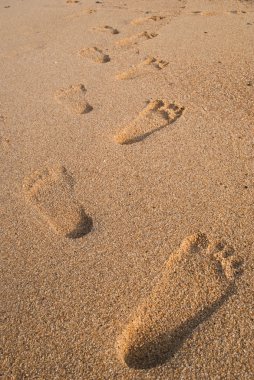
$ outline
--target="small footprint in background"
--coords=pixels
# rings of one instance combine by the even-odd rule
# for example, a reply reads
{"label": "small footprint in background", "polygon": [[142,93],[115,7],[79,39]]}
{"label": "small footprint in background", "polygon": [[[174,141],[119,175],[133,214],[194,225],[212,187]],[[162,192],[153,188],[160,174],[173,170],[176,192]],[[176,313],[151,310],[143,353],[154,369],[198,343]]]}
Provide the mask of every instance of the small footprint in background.
{"label": "small footprint in background", "polygon": [[146,31],[134,35],[117,41],[114,43],[118,46],[129,46],[137,44],[138,42],[154,38],[159,35],[158,34],[153,32],[151,33],[149,33]]}
{"label": "small footprint in background", "polygon": [[176,121],[183,113],[184,107],[178,105],[174,103],[171,103],[165,100],[156,100],[149,103],[130,124],[125,127],[118,132],[114,137],[115,142],[122,144],[131,144],[143,140],[151,134],[164,128]]}
{"label": "small footprint in background", "polygon": [[178,250],[171,255],[157,283],[152,290],[150,294],[140,305],[131,320],[122,333],[117,341],[117,353],[120,360],[130,368],[139,369],[148,369],[162,364],[174,356],[184,342],[193,332],[196,327],[207,319],[233,294],[235,287],[235,279],[242,271],[242,260],[235,255],[234,249],[223,242],[210,243],[205,234],[198,233],[185,239]]}
{"label": "small footprint in background", "polygon": [[117,29],[107,25],[106,26],[98,27],[93,27],[92,29],[97,31],[104,32],[108,32],[112,34],[118,34],[120,33]]}
{"label": "small footprint in background", "polygon": [[78,238],[90,232],[92,228],[92,220],[85,212],[83,208],[77,200],[74,195],[73,189],[74,185],[74,180],[63,166],[57,166],[55,167],[46,167],[36,171],[24,179],[23,185],[23,189],[26,197],[47,221],[52,228],[58,233],[69,238]]}
{"label": "small footprint in background", "polygon": [[148,74],[151,74],[151,71],[155,70],[161,70],[168,65],[168,61],[160,60],[156,58],[152,57],[149,57],[142,62],[136,65],[134,65],[127,70],[123,72],[116,75],[116,78],[120,80],[126,80],[133,79],[140,76],[144,76]]}
{"label": "small footprint in background", "polygon": [[87,90],[83,84],[78,84],[80,85],[72,85],[67,88],[63,88],[57,91],[55,95],[55,97],[58,103],[64,105],[66,109],[70,111],[71,112],[78,114],[85,114],[91,111],[92,111],[93,107],[87,102],[86,98],[86,94]]}
{"label": "small footprint in background", "polygon": [[83,11],[85,12],[83,13],[92,14],[93,14],[97,12],[97,10],[95,9],[88,9]]}
{"label": "small footprint in background", "polygon": [[220,15],[219,14],[219,13],[214,11],[205,11],[201,13],[203,16],[211,16],[209,17],[214,16]]}
{"label": "small footprint in background", "polygon": [[79,55],[82,57],[87,58],[97,63],[106,63],[110,61],[110,59],[109,55],[103,53],[103,51],[96,47],[90,47],[92,48],[88,48],[82,49],[79,53]]}
{"label": "small footprint in background", "polygon": [[131,24],[135,25],[139,25],[149,21],[156,21],[156,22],[161,20],[166,18],[164,17],[166,16],[153,15],[155,16],[151,16],[142,18],[138,18],[131,21]]}
{"label": "small footprint in background", "polygon": [[97,11],[94,9],[89,9],[85,8],[87,9],[83,9],[80,11],[76,12],[76,13],[65,16],[65,18],[70,19],[79,18],[77,17],[82,17],[83,15],[92,14],[96,13]]}
{"label": "small footprint in background", "polygon": [[70,4],[74,4],[79,3],[79,0],[66,0],[66,3]]}

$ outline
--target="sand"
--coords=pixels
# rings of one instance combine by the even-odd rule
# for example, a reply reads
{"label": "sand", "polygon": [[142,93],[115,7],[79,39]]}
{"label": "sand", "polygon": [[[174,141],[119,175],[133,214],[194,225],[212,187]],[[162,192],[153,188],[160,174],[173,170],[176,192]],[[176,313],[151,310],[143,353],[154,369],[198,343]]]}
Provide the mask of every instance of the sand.
{"label": "sand", "polygon": [[5,380],[36,379],[95,380],[99,379],[252,380],[254,371],[253,289],[254,247],[253,243],[254,193],[253,181],[254,115],[254,1],[220,0],[128,0],[124,1],[60,0],[2,0],[0,7],[0,73],[0,153],[1,187],[0,266],[1,342],[0,377]]}

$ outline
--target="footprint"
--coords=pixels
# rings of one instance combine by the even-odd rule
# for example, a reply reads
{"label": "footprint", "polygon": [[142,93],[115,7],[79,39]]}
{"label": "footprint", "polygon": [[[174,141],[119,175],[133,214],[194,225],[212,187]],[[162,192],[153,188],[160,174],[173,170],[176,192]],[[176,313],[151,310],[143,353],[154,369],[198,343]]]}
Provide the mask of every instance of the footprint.
{"label": "footprint", "polygon": [[137,65],[132,66],[130,69],[121,73],[116,75],[116,78],[120,80],[127,80],[131,79],[149,74],[151,74],[151,71],[156,70],[160,70],[167,66],[168,62],[154,58],[155,57],[149,57],[144,60],[144,61]]}
{"label": "footprint", "polygon": [[219,15],[219,13],[214,11],[205,11],[201,13],[203,17],[204,16],[209,16],[207,17],[211,16],[215,16]]}
{"label": "footprint", "polygon": [[117,143],[122,144],[131,144],[140,141],[144,139],[156,131],[164,128],[178,119],[182,115],[184,108],[174,103],[171,103],[165,100],[156,100],[149,103],[130,124],[122,129],[114,138]]}
{"label": "footprint", "polygon": [[156,21],[156,22],[161,20],[166,18],[164,17],[166,16],[162,16],[154,15],[155,16],[151,16],[142,18],[138,18],[131,21],[131,24],[135,25],[139,25],[149,21]]}
{"label": "footprint", "polygon": [[85,114],[91,111],[93,108],[87,101],[85,96],[87,91],[83,84],[78,84],[80,85],[71,85],[70,87],[61,89],[56,92],[55,97],[58,103],[64,105],[66,109],[74,113],[79,114]]}
{"label": "footprint", "polygon": [[75,14],[66,15],[65,18],[68,19],[72,19],[82,17],[84,15],[90,14],[89,15],[93,14],[97,12],[97,10],[89,8],[85,8],[80,11],[73,13]]}
{"label": "footprint", "polygon": [[97,12],[97,10],[92,8],[88,9],[87,9],[82,12],[88,14],[93,14]]}
{"label": "footprint", "polygon": [[219,12],[213,11],[194,11],[190,13],[203,16],[216,16],[220,14]]}
{"label": "footprint", "polygon": [[97,27],[91,28],[94,30],[104,32],[110,32],[112,34],[119,34],[119,31],[116,29],[110,26],[106,25],[107,26]]}
{"label": "footprint", "polygon": [[70,4],[74,4],[79,3],[79,0],[66,0],[66,3]]}
{"label": "footprint", "polygon": [[117,342],[117,348],[119,359],[129,367],[137,369],[147,369],[162,364],[173,356],[180,348],[183,343],[193,332],[196,327],[212,315],[234,291],[234,281],[237,275],[241,273],[241,260],[235,256],[233,248],[222,242],[210,244],[205,234],[198,233],[185,239],[182,243],[178,251],[171,255],[159,280],[152,290],[150,294],[138,308],[134,316],[124,330]]}
{"label": "footprint", "polygon": [[141,41],[151,39],[159,35],[156,33],[149,33],[146,31],[134,35],[120,40],[119,40],[114,43],[118,46],[130,46],[136,44]]}
{"label": "footprint", "polygon": [[73,194],[74,180],[68,173],[65,168],[61,166],[48,168],[46,167],[35,172],[24,180],[23,185],[24,192],[27,198],[47,221],[52,228],[58,233],[69,238],[78,238],[90,232],[92,228],[92,220],[85,212],[83,208],[76,199]]}
{"label": "footprint", "polygon": [[102,53],[104,52],[96,47],[92,47],[90,48],[82,49],[79,53],[80,56],[87,58],[97,63],[106,63],[110,61],[110,59],[109,55]]}

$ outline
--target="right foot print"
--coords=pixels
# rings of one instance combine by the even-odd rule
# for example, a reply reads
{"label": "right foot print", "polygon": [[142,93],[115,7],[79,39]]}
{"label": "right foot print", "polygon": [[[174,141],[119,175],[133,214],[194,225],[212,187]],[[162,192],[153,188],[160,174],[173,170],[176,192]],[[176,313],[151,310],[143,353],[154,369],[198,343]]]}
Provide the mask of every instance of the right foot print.
{"label": "right foot print", "polygon": [[24,192],[27,198],[36,208],[54,230],[58,233],[69,238],[78,238],[90,232],[92,228],[92,222],[91,217],[87,216],[83,208],[75,198],[73,194],[73,180],[64,167],[60,166],[60,167],[46,168],[36,171],[30,176],[25,179],[23,185]]}
{"label": "right foot print", "polygon": [[93,108],[87,101],[85,96],[87,91],[83,84],[78,84],[80,85],[73,85],[67,88],[65,88],[61,89],[56,92],[55,97],[58,102],[59,103],[64,105],[66,109],[74,113],[79,114],[85,114],[91,111]]}
{"label": "right foot print", "polygon": [[161,70],[162,69],[168,65],[168,62],[154,58],[155,57],[149,57],[139,64],[131,67],[130,69],[121,73],[116,75],[116,78],[120,80],[127,80],[132,79],[149,74],[151,74],[151,71],[157,70]]}
{"label": "right foot print", "polygon": [[116,29],[110,26],[106,25],[107,26],[99,27],[94,27],[93,30],[104,32],[110,32],[112,34],[119,34],[119,31]]}
{"label": "right foot print", "polygon": [[179,349],[184,340],[188,338],[196,327],[214,313],[232,293],[234,289],[234,282],[237,275],[241,273],[241,260],[235,256],[233,248],[222,242],[210,244],[205,234],[198,233],[185,239],[177,252],[173,253],[166,264],[164,271],[160,279],[153,289],[148,297],[139,307],[131,320],[122,333],[117,343],[117,349],[120,360],[130,367],[136,369],[147,369],[163,363],[174,355]]}
{"label": "right foot print", "polygon": [[123,128],[114,138],[117,143],[122,144],[131,144],[140,141],[144,139],[156,131],[164,128],[178,119],[183,113],[184,107],[179,106],[174,103],[170,103],[164,100],[156,100],[149,103],[146,107],[128,126]]}
{"label": "right foot print", "polygon": [[159,35],[156,33],[149,33],[146,31],[143,32],[139,33],[130,37],[125,38],[117,41],[116,42],[115,44],[118,46],[123,46],[121,47],[127,46],[131,46],[137,44],[138,42],[154,38],[155,37]]}
{"label": "right foot print", "polygon": [[97,63],[106,63],[110,61],[110,59],[109,55],[102,53],[104,52],[96,47],[92,47],[90,48],[82,49],[79,53],[80,56],[87,58]]}

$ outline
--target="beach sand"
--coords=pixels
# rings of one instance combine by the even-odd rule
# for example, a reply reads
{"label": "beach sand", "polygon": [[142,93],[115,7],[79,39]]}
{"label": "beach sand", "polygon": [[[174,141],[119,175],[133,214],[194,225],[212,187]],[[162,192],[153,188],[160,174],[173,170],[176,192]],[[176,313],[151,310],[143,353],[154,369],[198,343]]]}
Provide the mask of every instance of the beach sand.
{"label": "beach sand", "polygon": [[0,7],[0,165],[1,175],[0,230],[1,380],[41,379],[96,380],[168,379],[183,380],[252,380],[254,371],[254,307],[253,290],[254,248],[253,244],[254,194],[253,176],[254,166],[254,1],[220,0],[79,0],[2,0]]}

